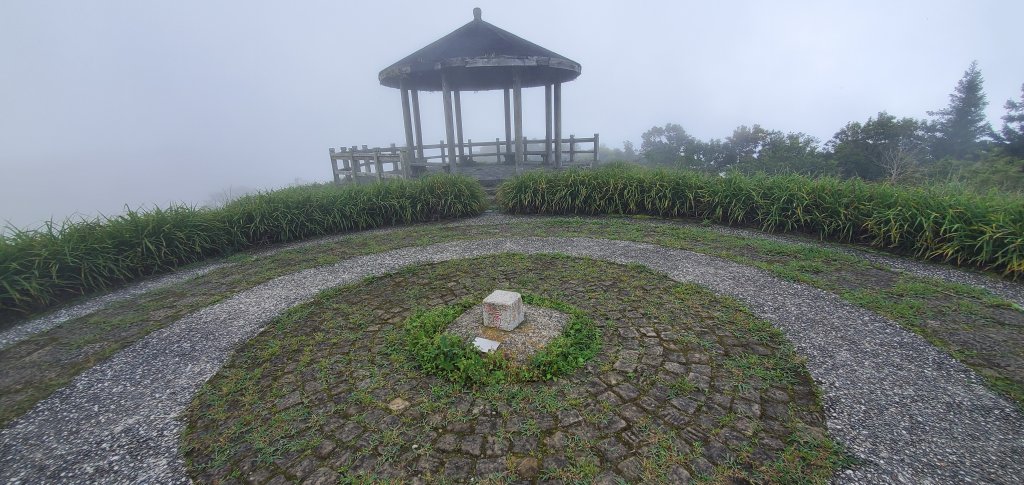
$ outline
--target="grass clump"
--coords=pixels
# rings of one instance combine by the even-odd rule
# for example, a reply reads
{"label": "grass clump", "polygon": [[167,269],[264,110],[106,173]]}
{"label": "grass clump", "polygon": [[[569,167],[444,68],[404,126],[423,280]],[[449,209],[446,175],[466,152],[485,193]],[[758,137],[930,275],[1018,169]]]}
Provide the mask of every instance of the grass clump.
{"label": "grass clump", "polygon": [[559,301],[534,295],[522,294],[524,304],[550,308],[569,314],[569,319],[562,333],[553,339],[524,366],[515,364],[499,352],[483,354],[477,350],[468,342],[455,335],[445,332],[446,328],[474,304],[468,299],[455,304],[417,312],[404,323],[404,349],[421,370],[450,380],[460,385],[473,387],[539,380],[553,380],[581,367],[599,351],[601,338],[600,332],[590,318],[580,310]]}
{"label": "grass clump", "polygon": [[997,270],[1014,277],[1024,274],[1024,200],[1016,196],[991,194],[985,195],[933,187],[911,188],[832,178],[811,178],[797,175],[777,176],[732,174],[719,176],[690,171],[654,170],[622,165],[595,170],[571,170],[559,172],[529,172],[503,183],[497,193],[497,202],[504,212],[551,214],[642,214],[666,217],[687,217],[735,225],[751,225],[767,231],[798,231],[812,233],[824,239],[858,243],[928,259]]}
{"label": "grass clump", "polygon": [[364,185],[340,187],[326,184],[295,187],[245,196],[217,209],[201,208],[180,205],[146,211],[129,211],[123,215],[55,224],[51,221],[37,230],[15,230],[9,235],[0,236],[0,313],[39,309],[82,294],[106,289],[134,279],[157,274],[213,256],[226,255],[255,245],[285,242],[348,231],[480,214],[485,205],[485,194],[477,182],[467,177],[440,175],[413,181],[393,181]]}

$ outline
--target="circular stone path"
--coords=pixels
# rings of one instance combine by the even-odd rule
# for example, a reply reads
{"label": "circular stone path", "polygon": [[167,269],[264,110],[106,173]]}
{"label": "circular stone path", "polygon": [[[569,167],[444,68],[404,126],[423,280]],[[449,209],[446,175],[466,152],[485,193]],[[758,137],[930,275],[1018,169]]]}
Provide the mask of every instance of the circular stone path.
{"label": "circular stone path", "polygon": [[757,269],[690,252],[637,243],[579,238],[525,238],[451,243],[379,253],[281,277],[195,313],[153,334],[81,375],[0,432],[0,478],[16,483],[103,481],[113,483],[187,483],[178,446],[182,425],[178,418],[202,383],[215,373],[239,344],[254,336],[272,317],[325,289],[393,271],[408,265],[508,252],[566,254],[623,263],[640,263],[681,282],[692,282],[743,301],[756,315],[775,324],[807,359],[807,369],[823,389],[828,431],[864,463],[840,475],[841,483],[903,482],[908,483],[1016,482],[1024,473],[1024,417],[1008,402],[988,391],[974,373],[925,341],[876,314],[844,302],[834,295],[773,277]]}
{"label": "circular stone path", "polygon": [[[697,285],[681,284],[645,268],[580,258],[504,254],[411,267],[398,273],[325,292],[276,321],[240,349],[200,393],[186,414],[188,425],[183,442],[190,470],[198,483],[231,483],[235,474],[261,485],[322,479],[332,483],[374,479],[406,484],[416,478],[462,482],[474,477],[487,483],[501,483],[513,477],[580,483],[687,483],[691,477],[744,477],[780,480],[786,475],[827,481],[841,457],[824,438],[824,414],[815,399],[812,380],[779,331],[744,311],[735,300],[719,298]],[[565,372],[558,381],[510,382],[468,390],[411,363],[422,361],[405,346],[403,323],[415,310],[481,300],[496,287],[556,298],[591,318],[600,346],[588,365]],[[480,306],[463,316],[474,318],[468,338],[479,335]],[[578,352],[566,355],[574,365],[589,341]]]}

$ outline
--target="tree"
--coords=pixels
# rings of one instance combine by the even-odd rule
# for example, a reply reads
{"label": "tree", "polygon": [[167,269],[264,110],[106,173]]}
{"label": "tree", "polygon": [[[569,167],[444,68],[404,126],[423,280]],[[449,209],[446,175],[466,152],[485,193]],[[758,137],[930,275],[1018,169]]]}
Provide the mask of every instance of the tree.
{"label": "tree", "polygon": [[712,139],[706,142],[694,139],[684,145],[682,156],[680,160],[680,165],[685,168],[704,171],[714,173],[720,173],[726,170],[730,167],[731,163],[729,159],[727,146],[720,140],[716,139]]}
{"label": "tree", "polygon": [[886,180],[891,183],[896,184],[908,182],[919,176],[922,170],[921,166],[915,153],[903,145],[895,145],[882,149],[879,164],[883,170],[884,175]]}
{"label": "tree", "polygon": [[1002,117],[1003,125],[1001,129],[1000,138],[1003,145],[1003,149],[1005,153],[1013,157],[1020,158],[1024,158],[1024,85],[1021,86],[1021,101],[1017,102],[1011,99],[1006,102],[1004,106],[1008,113]]}
{"label": "tree", "polygon": [[954,91],[950,96],[950,105],[943,110],[927,112],[931,116],[937,117],[934,127],[936,136],[932,148],[936,158],[975,159],[983,149],[985,139],[992,137],[993,133],[991,126],[986,120],[984,110],[988,104],[983,88],[983,78],[975,60],[956,86]]}
{"label": "tree", "polygon": [[623,154],[627,161],[636,161],[639,157],[639,156],[635,149],[634,144],[628,140],[623,142]]}
{"label": "tree", "polygon": [[812,175],[820,175],[833,172],[830,165],[819,149],[817,139],[803,133],[786,133],[776,130],[766,130],[756,123],[753,127],[739,126],[726,141],[733,164],[738,169],[745,172],[786,173],[798,173]]}
{"label": "tree", "polygon": [[632,143],[626,140],[623,144],[623,149],[611,148],[602,144],[599,148],[599,154],[598,159],[602,162],[635,162],[638,157]]}
{"label": "tree", "polygon": [[663,127],[655,126],[642,134],[641,155],[647,162],[660,165],[675,165],[679,163],[687,147],[693,145],[696,139],[686,133],[682,126],[674,123],[668,123]]}
{"label": "tree", "polygon": [[764,129],[756,123],[753,127],[749,127],[742,125],[736,128],[731,136],[725,140],[730,150],[730,158],[732,163],[738,165],[749,165],[754,163],[757,159],[761,149],[766,142],[768,131]]}
{"label": "tree", "polygon": [[851,122],[834,135],[826,145],[840,174],[846,177],[857,177],[867,180],[878,180],[891,177],[890,170],[893,156],[898,154],[904,163],[908,157],[914,158],[919,166],[931,160],[926,148],[927,134],[927,123],[907,117],[899,119],[883,111],[868,119],[865,123]]}
{"label": "tree", "polygon": [[814,137],[801,133],[784,133],[776,130],[768,131],[766,141],[761,148],[757,158],[757,170],[769,173],[798,173],[808,175],[823,175],[832,173],[833,169],[819,149],[819,141]]}

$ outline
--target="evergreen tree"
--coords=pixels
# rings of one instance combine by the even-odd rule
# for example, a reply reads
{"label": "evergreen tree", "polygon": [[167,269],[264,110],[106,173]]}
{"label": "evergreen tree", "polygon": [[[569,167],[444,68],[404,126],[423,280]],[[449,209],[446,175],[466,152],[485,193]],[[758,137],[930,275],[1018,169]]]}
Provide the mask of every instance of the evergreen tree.
{"label": "evergreen tree", "polygon": [[1017,102],[1009,99],[1004,106],[1008,113],[1002,117],[1003,123],[1001,131],[1001,140],[1003,143],[1003,149],[1008,155],[1019,158],[1024,158],[1024,85],[1021,86],[1021,101]]}
{"label": "evergreen tree", "polygon": [[931,116],[937,117],[934,124],[935,139],[932,147],[935,158],[973,159],[977,157],[984,147],[984,140],[993,136],[991,125],[986,121],[984,111],[988,104],[983,89],[983,78],[975,60],[955,87],[954,93],[950,94],[950,105],[943,110],[927,112]]}

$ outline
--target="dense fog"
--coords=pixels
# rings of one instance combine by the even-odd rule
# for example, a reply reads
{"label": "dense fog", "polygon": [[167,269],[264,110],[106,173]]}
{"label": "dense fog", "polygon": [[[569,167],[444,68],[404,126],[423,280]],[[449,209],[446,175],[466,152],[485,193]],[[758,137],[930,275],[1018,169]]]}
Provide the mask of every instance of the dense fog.
{"label": "dense fog", "polygon": [[[1006,99],[1019,99],[1024,78],[1024,51],[1018,47],[1024,3],[1007,1],[955,2],[670,2],[386,2],[27,1],[0,2],[0,220],[18,227],[34,227],[42,221],[75,215],[116,214],[125,209],[173,203],[210,204],[244,191],[331,179],[328,147],[403,143],[404,137],[399,91],[378,84],[378,71],[471,20],[473,6],[483,8],[483,19],[582,64],[582,76],[563,87],[563,133],[587,136],[599,131],[602,142],[614,148],[629,140],[639,147],[641,134],[652,127],[676,122],[697,138],[725,138],[738,126],[753,124],[828,140],[849,121],[863,121],[883,110],[896,116],[924,117],[927,111],[946,108],[953,88],[973,60],[978,62],[989,102],[985,112],[996,128]],[[464,93],[465,135],[476,141],[504,136],[501,92]],[[423,94],[424,139],[433,143],[445,137],[440,93]],[[525,135],[544,136],[543,88],[524,91]]]}

